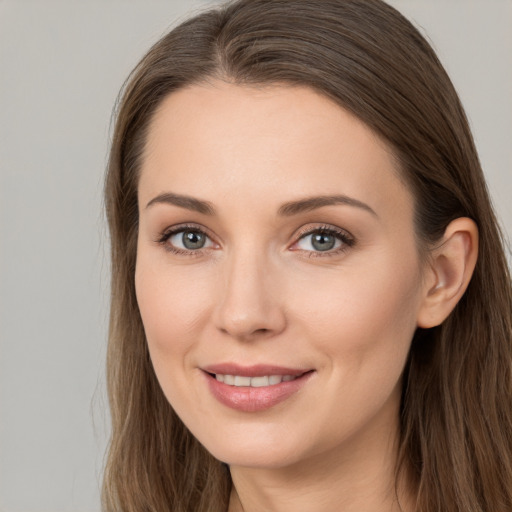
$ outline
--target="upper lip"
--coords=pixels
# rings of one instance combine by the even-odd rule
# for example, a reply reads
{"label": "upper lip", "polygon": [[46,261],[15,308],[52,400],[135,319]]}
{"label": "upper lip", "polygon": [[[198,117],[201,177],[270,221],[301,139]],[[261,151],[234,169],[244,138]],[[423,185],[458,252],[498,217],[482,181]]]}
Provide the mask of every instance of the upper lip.
{"label": "upper lip", "polygon": [[256,377],[276,375],[284,375],[299,376],[311,370],[312,369],[298,368],[292,368],[274,365],[261,364],[248,366],[241,365],[233,363],[221,363],[200,367],[205,372],[213,374],[229,375],[251,377]]}

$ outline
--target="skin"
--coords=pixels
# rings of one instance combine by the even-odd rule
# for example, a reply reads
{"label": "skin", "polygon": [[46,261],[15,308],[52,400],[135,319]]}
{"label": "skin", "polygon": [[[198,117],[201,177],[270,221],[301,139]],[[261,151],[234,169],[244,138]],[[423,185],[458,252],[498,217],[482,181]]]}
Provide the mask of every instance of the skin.
{"label": "skin", "polygon": [[[214,456],[230,465],[234,486],[230,511],[312,511],[378,512],[399,510],[394,487],[401,377],[415,327],[438,321],[431,307],[439,274],[424,268],[418,251],[413,224],[413,197],[401,180],[389,148],[367,126],[328,99],[307,88],[283,86],[244,87],[220,81],[179,90],[165,99],[151,123],[139,183],[140,220],[136,272],[136,292],[155,373],[167,398],[188,428]],[[250,365],[260,363],[315,370],[301,391],[272,408],[257,412],[240,412],[218,402],[209,391],[201,367],[222,362]],[[339,193],[367,205],[333,204],[285,216],[278,213],[283,203]],[[173,243],[180,248],[181,234],[162,242],[162,233],[184,223],[208,234],[204,248],[177,254],[171,251]],[[304,232],[326,226],[350,234],[351,243],[337,242],[340,248],[320,252]],[[216,212],[212,215],[155,199],[165,193],[185,195],[210,203]],[[399,488],[402,510],[410,509],[410,489]],[[468,246],[468,237],[453,229],[456,248]],[[455,274],[443,258],[450,277]]]}

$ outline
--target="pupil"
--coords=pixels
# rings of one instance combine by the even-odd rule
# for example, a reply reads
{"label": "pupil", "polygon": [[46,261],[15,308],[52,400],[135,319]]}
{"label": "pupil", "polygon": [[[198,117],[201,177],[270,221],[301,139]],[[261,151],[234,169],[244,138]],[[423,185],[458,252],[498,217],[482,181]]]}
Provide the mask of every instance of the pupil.
{"label": "pupil", "polygon": [[335,244],[335,237],[331,235],[327,234],[320,233],[313,235],[312,244],[314,248],[320,251],[324,251],[329,250],[333,248]]}
{"label": "pupil", "polygon": [[203,247],[205,242],[205,238],[203,234],[197,232],[189,231],[184,232],[182,239],[184,245],[188,249],[198,249]]}

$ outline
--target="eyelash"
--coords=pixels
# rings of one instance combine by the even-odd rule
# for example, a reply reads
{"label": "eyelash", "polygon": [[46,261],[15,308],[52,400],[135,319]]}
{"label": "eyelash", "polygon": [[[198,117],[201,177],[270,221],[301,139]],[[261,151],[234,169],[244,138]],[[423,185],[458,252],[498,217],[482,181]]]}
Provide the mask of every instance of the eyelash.
{"label": "eyelash", "polygon": [[[297,240],[293,245],[295,245],[301,240],[310,235],[317,234],[323,234],[333,236],[341,241],[342,245],[335,250],[321,251],[307,251],[299,249],[293,250],[307,252],[309,257],[330,257],[339,255],[355,245],[356,241],[348,232],[328,225],[323,225],[310,229],[306,229],[298,233]],[[175,254],[196,257],[200,256],[204,253],[204,248],[193,250],[184,250],[173,246],[168,243],[169,239],[180,232],[189,231],[197,232],[202,234],[211,240],[211,238],[203,229],[196,225],[188,224],[184,224],[165,230],[155,242],[164,246],[165,250]]]}

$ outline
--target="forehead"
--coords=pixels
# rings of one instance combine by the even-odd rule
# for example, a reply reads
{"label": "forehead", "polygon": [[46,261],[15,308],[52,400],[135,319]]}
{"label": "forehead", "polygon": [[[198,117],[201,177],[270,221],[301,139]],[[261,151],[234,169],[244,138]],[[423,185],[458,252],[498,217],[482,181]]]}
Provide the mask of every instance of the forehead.
{"label": "forehead", "polygon": [[[261,87],[251,87],[215,82],[207,85],[194,85],[172,93],[162,102],[150,125],[142,165],[139,192],[142,201],[170,189],[175,193],[192,194],[212,201],[244,197],[244,201],[276,203],[307,195],[340,193],[353,196],[380,208],[385,203],[393,207],[411,209],[412,198],[399,177],[395,159],[390,149],[376,134],[357,118],[324,96],[307,87],[277,85]],[[390,193],[394,200],[389,201]]]}

